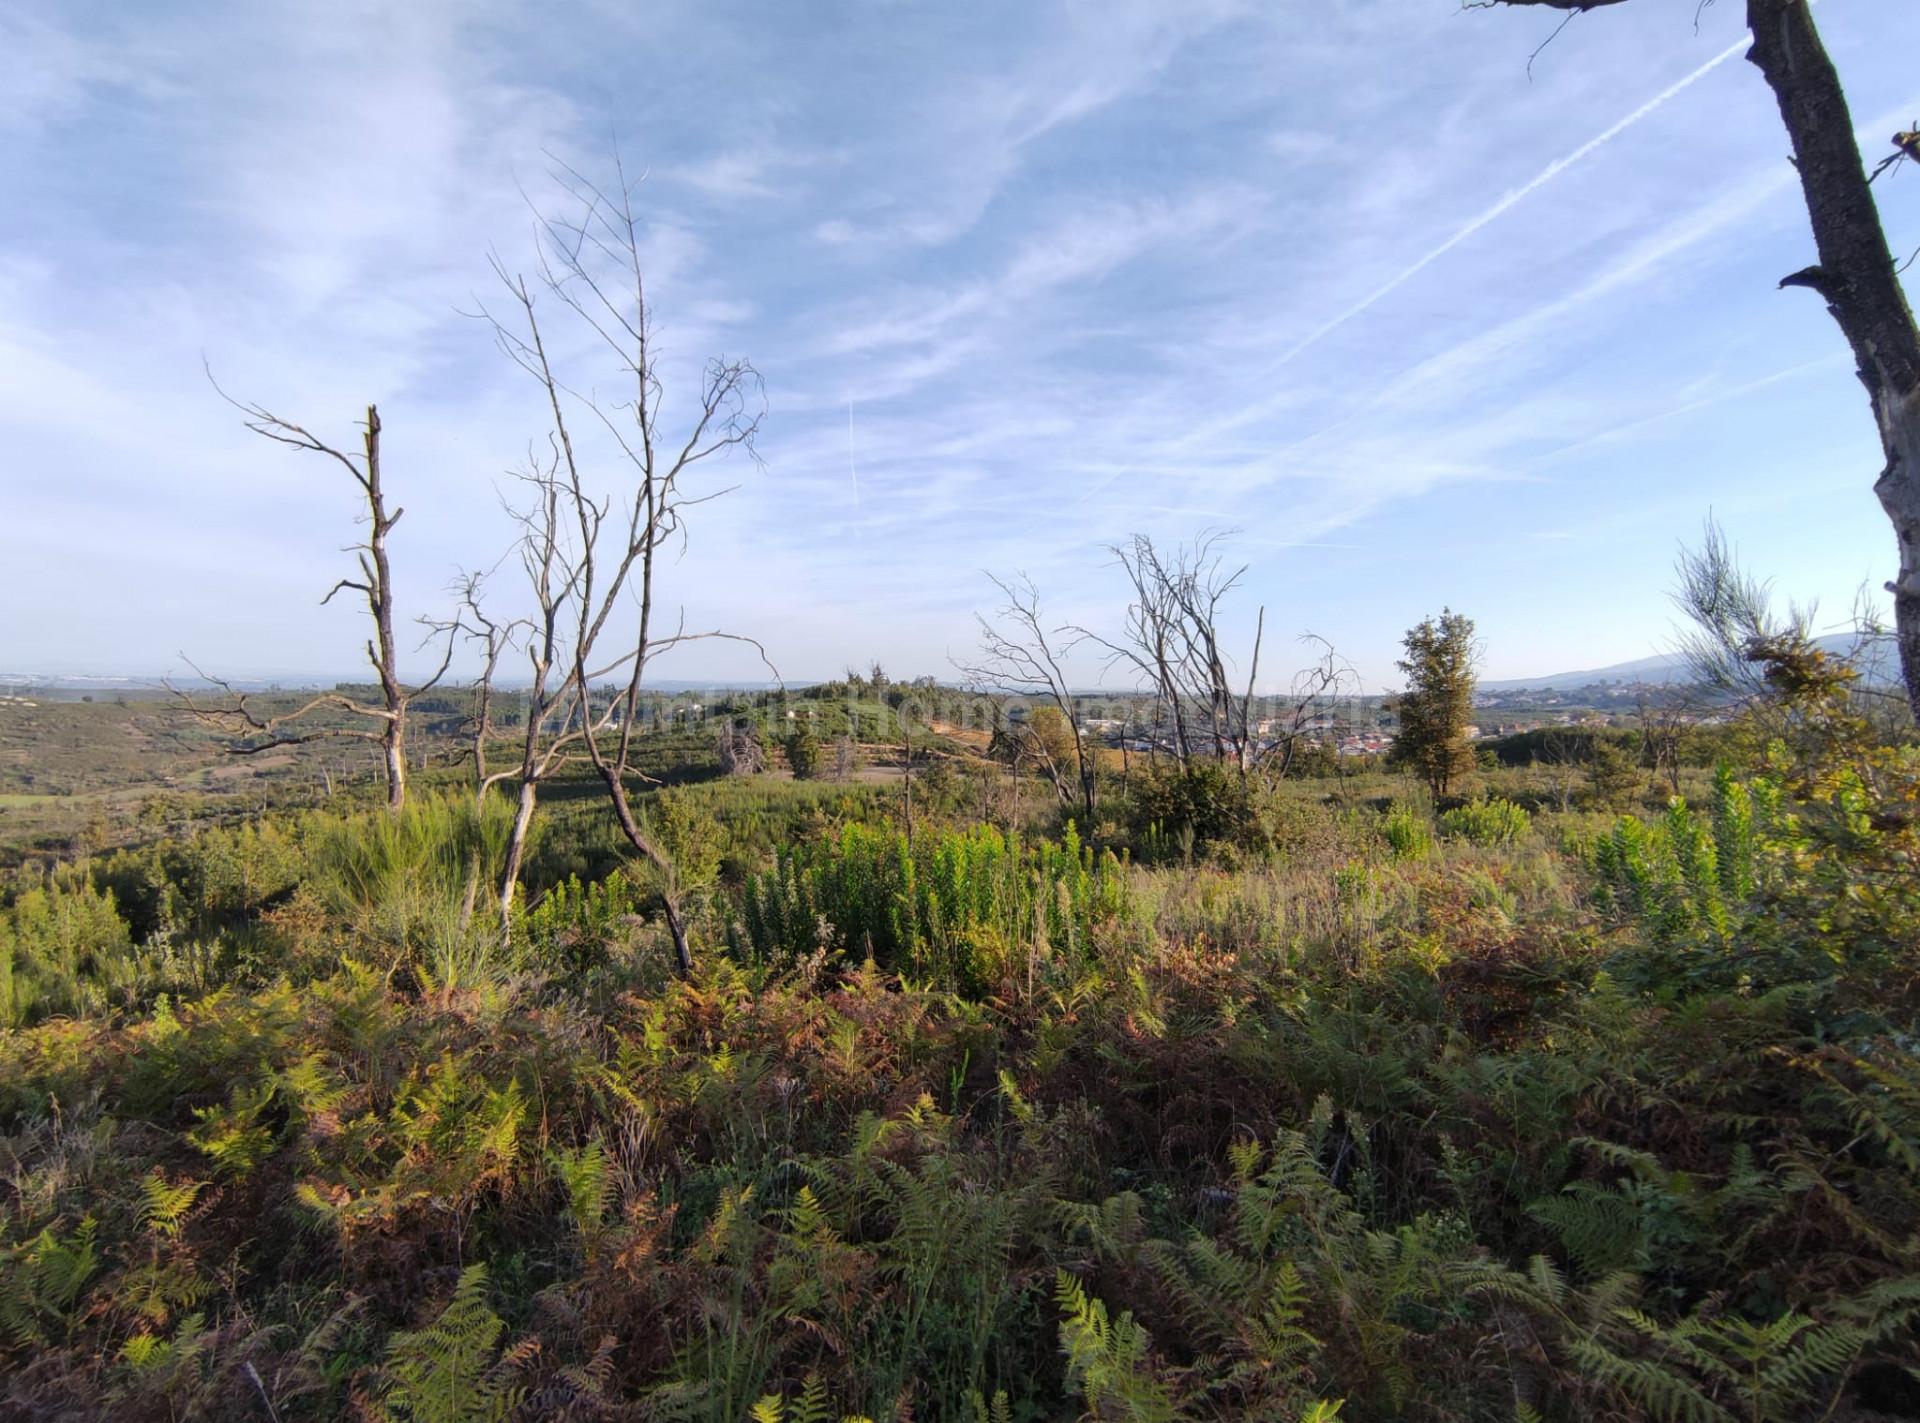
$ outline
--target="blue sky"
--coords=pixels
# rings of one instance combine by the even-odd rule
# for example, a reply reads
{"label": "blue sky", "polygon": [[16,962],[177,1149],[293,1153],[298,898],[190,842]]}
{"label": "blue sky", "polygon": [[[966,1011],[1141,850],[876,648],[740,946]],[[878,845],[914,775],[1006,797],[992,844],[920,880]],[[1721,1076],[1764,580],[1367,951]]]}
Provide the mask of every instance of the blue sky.
{"label": "blue sky", "polygon": [[[403,615],[438,610],[452,569],[492,563],[510,540],[493,491],[542,425],[537,395],[460,312],[488,290],[487,250],[522,264],[550,155],[603,174],[614,140],[635,170],[670,396],[706,354],[749,355],[768,384],[763,462],[715,472],[739,490],[700,511],[687,554],[662,577],[668,605],[763,638],[786,676],[810,679],[877,656],[897,673],[947,672],[992,593],[980,570],[1029,572],[1061,620],[1107,625],[1123,599],[1103,547],[1137,530],[1170,540],[1231,526],[1248,569],[1243,618],[1265,604],[1276,670],[1297,631],[1329,636],[1376,685],[1388,678],[1400,631],[1446,603],[1478,620],[1490,677],[1599,665],[1663,646],[1672,555],[1712,508],[1751,565],[1841,617],[1860,583],[1892,573],[1892,541],[1870,491],[1880,456],[1843,344],[1816,298],[1774,287],[1812,253],[1772,97],[1738,53],[1741,5],[1647,0],[1579,17],[1527,68],[1558,15],[1460,9],[1450,0],[1037,4],[821,3],[42,3],[0,0],[0,475],[9,614],[0,626],[0,670],[155,673],[195,661],[243,675],[351,670],[362,633],[348,609],[317,607],[351,537],[352,493],[320,463],[249,437],[204,381],[203,355],[229,390],[344,439],[369,399],[382,408]],[[1874,151],[1920,112],[1920,7],[1907,0],[1825,0],[1819,17]],[[1878,185],[1891,232],[1920,245],[1920,172]],[[750,676],[752,661],[717,644],[682,652],[663,677]]]}

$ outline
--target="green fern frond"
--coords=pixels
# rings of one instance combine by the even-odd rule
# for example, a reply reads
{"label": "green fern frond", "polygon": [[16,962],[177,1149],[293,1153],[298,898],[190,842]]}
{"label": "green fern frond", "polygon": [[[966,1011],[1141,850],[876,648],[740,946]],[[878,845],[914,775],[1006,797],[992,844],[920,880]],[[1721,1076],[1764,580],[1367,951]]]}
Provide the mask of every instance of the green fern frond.
{"label": "green fern frond", "polygon": [[599,1230],[612,1203],[614,1184],[608,1158],[601,1142],[596,1138],[579,1149],[553,1148],[548,1158],[567,1195],[569,1215],[581,1239],[590,1241]]}
{"label": "green fern frond", "polygon": [[1009,1397],[1005,1390],[996,1390],[990,1401],[976,1390],[969,1393],[967,1401],[974,1423],[1013,1423],[1013,1413]]}
{"label": "green fern frond", "polygon": [[1152,1369],[1150,1338],[1128,1311],[1112,1319],[1103,1300],[1088,1295],[1077,1279],[1062,1270],[1056,1276],[1056,1299],[1063,1316],[1060,1328],[1061,1350],[1066,1359],[1068,1380],[1096,1416],[1129,1420],[1133,1423],[1172,1423],[1180,1416],[1176,1400]]}
{"label": "green fern frond", "polygon": [[486,1304],[488,1274],[484,1265],[465,1268],[447,1305],[431,1323],[419,1330],[396,1334],[389,1342],[385,1370],[387,1386],[383,1401],[390,1412],[413,1423],[503,1423],[517,1408],[525,1391],[514,1379],[535,1346],[531,1340],[500,1357],[497,1348],[506,1323]]}
{"label": "green fern frond", "polygon": [[276,1092],[274,1080],[235,1084],[225,1105],[193,1109],[200,1125],[188,1133],[188,1140],[210,1158],[218,1174],[246,1178],[274,1152],[277,1133],[262,1119]]}
{"label": "green fern frond", "polygon": [[49,1324],[68,1328],[85,1287],[101,1264],[96,1246],[97,1222],[91,1217],[83,1219],[72,1235],[62,1238],[47,1226],[29,1241],[0,1253],[0,1328],[18,1346],[23,1347],[45,1337]]}
{"label": "green fern frond", "polygon": [[161,1170],[157,1167],[141,1181],[142,1198],[137,1213],[141,1225],[168,1239],[178,1238],[195,1201],[206,1184],[189,1179],[176,1186],[169,1183]]}

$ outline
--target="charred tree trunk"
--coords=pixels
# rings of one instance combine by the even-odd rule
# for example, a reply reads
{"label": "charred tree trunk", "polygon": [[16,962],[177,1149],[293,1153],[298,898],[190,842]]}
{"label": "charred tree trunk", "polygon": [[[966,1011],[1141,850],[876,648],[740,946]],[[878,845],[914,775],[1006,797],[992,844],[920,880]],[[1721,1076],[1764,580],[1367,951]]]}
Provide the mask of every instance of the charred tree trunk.
{"label": "charred tree trunk", "polygon": [[1839,78],[1821,41],[1808,0],[1748,0],[1748,19],[1754,42],[1748,56],[1774,92],[1793,150],[1818,252],[1819,263],[1784,279],[1781,285],[1808,287],[1823,298],[1851,347],[1874,414],[1887,462],[1874,489],[1895,532],[1900,564],[1892,591],[1902,670],[1910,707],[1920,717],[1920,335],[1899,280],[1855,136],[1854,125]]}
{"label": "charred tree trunk", "polygon": [[387,781],[387,807],[396,813],[404,806],[406,782],[405,728],[408,694],[398,676],[390,563],[387,548],[387,535],[405,511],[396,510],[388,516],[381,482],[380,445],[381,424],[375,405],[368,405],[364,443],[366,476],[365,485],[370,523],[367,549],[372,561],[366,594],[375,626],[375,640],[368,645],[368,654],[378,673],[386,712],[382,741]]}
{"label": "charred tree trunk", "polygon": [[[1815,24],[1809,0],[1748,0],[1746,14],[1753,41],[1747,55],[1774,93],[1792,148],[1815,240],[1819,262],[1782,280],[1781,285],[1804,287],[1819,293],[1850,345],[1871,404],[1886,461],[1874,489],[1894,529],[1898,555],[1898,576],[1890,583],[1902,672],[1910,710],[1920,720],[1920,340],[1871,190],[1844,90]],[[1621,0],[1503,0],[1505,4],[1579,11],[1615,4]],[[1920,132],[1892,136],[1896,151],[1888,161],[1920,160]]]}

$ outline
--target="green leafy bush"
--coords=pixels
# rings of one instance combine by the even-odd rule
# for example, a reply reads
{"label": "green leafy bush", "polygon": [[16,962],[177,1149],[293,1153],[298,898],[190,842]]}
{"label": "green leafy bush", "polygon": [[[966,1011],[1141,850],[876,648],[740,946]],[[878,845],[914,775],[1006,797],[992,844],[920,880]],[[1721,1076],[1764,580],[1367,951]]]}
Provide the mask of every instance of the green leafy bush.
{"label": "green leafy bush", "polygon": [[1485,798],[1446,810],[1440,815],[1438,824],[1441,835],[1450,838],[1462,838],[1481,846],[1510,845],[1525,837],[1531,828],[1531,818],[1526,810],[1510,801],[1499,798]]}
{"label": "green leafy bush", "polygon": [[55,875],[46,885],[28,890],[0,912],[0,1028],[13,1028],[54,1014],[78,1015],[102,1011],[111,1001],[128,999],[142,978],[128,925],[118,915],[113,895],[71,875]]}
{"label": "green leafy bush", "polygon": [[789,768],[796,779],[809,781],[818,775],[821,761],[821,748],[819,739],[810,726],[803,726],[788,736],[783,744]]}
{"label": "green leafy bush", "polygon": [[1144,852],[1156,846],[1160,853],[1149,858],[1188,857],[1215,844],[1255,847],[1260,839],[1260,822],[1246,783],[1227,766],[1219,761],[1197,760],[1184,767],[1156,768],[1137,776],[1131,790],[1131,820],[1135,837]]}
{"label": "green leafy bush", "polygon": [[1413,808],[1395,802],[1381,819],[1380,829],[1395,859],[1403,861],[1424,859],[1433,852],[1433,833],[1428,819]]}
{"label": "green leafy bush", "polygon": [[1110,852],[1096,853],[1081,844],[1071,824],[1062,842],[1024,841],[988,825],[927,836],[909,844],[907,837],[849,824],[836,839],[780,853],[773,871],[749,879],[742,906],[750,944],[759,955],[803,957],[821,948],[873,959],[883,966],[950,984],[994,982],[1010,968],[1005,956],[1017,946],[1074,963],[1085,957],[1097,926],[1126,917],[1130,897],[1124,865]]}

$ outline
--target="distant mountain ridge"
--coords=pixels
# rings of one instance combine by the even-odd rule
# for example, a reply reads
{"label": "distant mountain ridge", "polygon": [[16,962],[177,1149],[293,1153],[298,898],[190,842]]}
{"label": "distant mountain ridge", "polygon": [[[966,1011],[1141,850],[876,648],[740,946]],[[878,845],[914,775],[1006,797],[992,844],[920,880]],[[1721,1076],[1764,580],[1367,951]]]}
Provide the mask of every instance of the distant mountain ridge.
{"label": "distant mountain ridge", "polygon": [[[1693,680],[1684,655],[1675,651],[1591,669],[1570,671],[1541,676],[1481,681],[1480,690],[1501,692],[1528,690],[1563,692],[1604,684],[1682,685]],[[1891,682],[1898,676],[1894,641],[1889,635],[1864,639],[1853,633],[1839,633],[1815,638],[1815,646],[1833,656],[1850,656],[1863,650],[1861,661],[1865,680],[1877,684]]]}
{"label": "distant mountain ridge", "polygon": [[1691,680],[1684,658],[1680,653],[1665,653],[1592,669],[1576,670],[1543,675],[1480,681],[1479,688],[1485,691],[1569,691],[1606,683],[1671,685]]}

